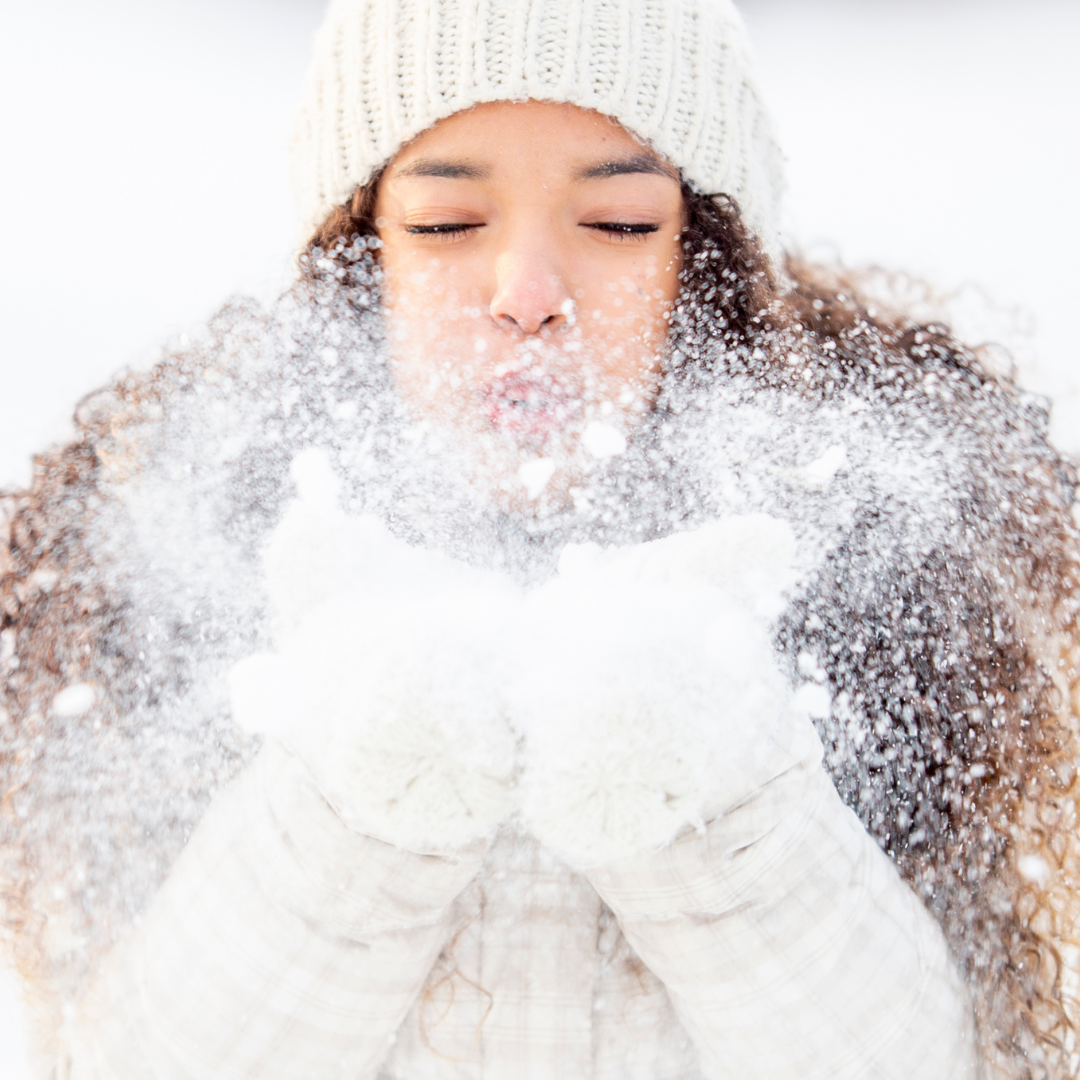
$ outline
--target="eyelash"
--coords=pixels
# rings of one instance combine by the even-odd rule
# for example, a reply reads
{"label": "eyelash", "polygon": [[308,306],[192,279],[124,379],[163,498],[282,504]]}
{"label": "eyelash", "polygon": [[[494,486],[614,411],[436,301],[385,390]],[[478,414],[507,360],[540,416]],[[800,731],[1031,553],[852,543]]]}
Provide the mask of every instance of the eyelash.
{"label": "eyelash", "polygon": [[415,235],[422,235],[449,238],[456,236],[480,227],[479,225],[458,223],[448,223],[444,224],[424,225],[414,225],[406,226],[406,232]]}
{"label": "eyelash", "polygon": [[655,224],[610,222],[589,223],[586,227],[602,232],[615,237],[621,241],[643,239],[648,235],[659,231],[660,226]]}

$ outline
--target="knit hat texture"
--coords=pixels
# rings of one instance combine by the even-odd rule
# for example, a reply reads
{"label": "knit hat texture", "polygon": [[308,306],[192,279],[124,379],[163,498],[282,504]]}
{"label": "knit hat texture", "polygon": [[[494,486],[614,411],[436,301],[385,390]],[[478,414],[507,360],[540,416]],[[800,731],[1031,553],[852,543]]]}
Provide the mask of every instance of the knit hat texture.
{"label": "knit hat texture", "polygon": [[737,201],[745,223],[772,255],[778,252],[775,224],[782,179],[781,156],[751,72],[752,59],[745,28],[731,0],[332,0],[316,41],[294,136],[294,179],[305,241],[333,208],[343,203],[406,143],[439,120],[482,102],[531,99],[569,103],[611,116],[682,171],[683,178],[702,193],[730,195]]}

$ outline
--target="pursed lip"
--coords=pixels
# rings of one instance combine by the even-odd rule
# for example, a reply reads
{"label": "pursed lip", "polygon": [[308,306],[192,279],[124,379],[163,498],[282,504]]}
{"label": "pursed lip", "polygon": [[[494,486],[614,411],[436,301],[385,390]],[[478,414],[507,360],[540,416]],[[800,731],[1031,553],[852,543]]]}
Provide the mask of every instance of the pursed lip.
{"label": "pursed lip", "polygon": [[520,440],[532,442],[542,442],[555,432],[563,429],[574,415],[577,402],[559,380],[549,375],[524,372],[513,372],[491,379],[480,392],[485,416],[496,430]]}

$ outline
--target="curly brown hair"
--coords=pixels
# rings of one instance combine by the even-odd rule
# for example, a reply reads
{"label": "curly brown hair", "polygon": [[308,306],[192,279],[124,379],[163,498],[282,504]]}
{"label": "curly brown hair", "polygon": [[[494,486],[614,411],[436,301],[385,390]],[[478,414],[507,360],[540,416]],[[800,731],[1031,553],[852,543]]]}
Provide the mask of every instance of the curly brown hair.
{"label": "curly brown hair", "polygon": [[[865,740],[853,754],[842,731],[823,722],[821,732],[838,789],[939,920],[973,988],[987,1066],[1006,1077],[1072,1077],[1080,1017],[1077,1001],[1080,966],[1080,846],[1077,842],[1080,578],[1076,530],[1068,511],[1074,480],[1069,463],[1046,446],[1037,457],[1039,473],[1021,477],[1009,507],[971,503],[969,526],[997,551],[1001,581],[972,575],[963,598],[934,594],[934,559],[890,586],[872,613],[858,607],[857,559],[828,561],[818,586],[832,606],[811,612],[796,604],[777,636],[788,656],[810,643],[823,658],[833,695],[857,696],[868,682],[879,688],[877,699],[857,702]],[[1037,407],[939,322],[922,322],[867,298],[863,278],[789,257],[782,267],[771,266],[728,197],[703,195],[684,186],[686,217],[681,293],[676,306],[669,380],[694,383],[753,362],[756,375],[815,399],[846,385],[871,386],[887,402],[945,379],[960,408],[990,400],[1009,423],[1038,427]],[[159,403],[156,375],[124,379],[113,388],[107,410],[88,401],[76,415],[80,434],[71,444],[36,459],[33,488],[0,499],[0,722],[29,729],[40,724],[47,687],[83,678],[132,688],[137,662],[129,650],[98,647],[114,640],[125,613],[99,588],[83,533],[101,472],[124,460],[130,423]],[[352,272],[358,238],[375,238],[376,177],[328,216],[300,257],[302,279]],[[44,979],[42,915],[25,901],[36,869],[23,851],[0,846],[2,905],[24,971]],[[9,816],[31,763],[0,744],[0,813]],[[966,652],[948,671],[940,665],[940,641],[963,642]],[[872,626],[866,641],[853,652],[851,626]],[[225,756],[239,769],[247,749],[232,742]],[[176,820],[172,846],[180,848],[191,822]],[[795,346],[808,361],[796,371],[783,358]],[[217,781],[208,776],[196,800],[205,806]]]}

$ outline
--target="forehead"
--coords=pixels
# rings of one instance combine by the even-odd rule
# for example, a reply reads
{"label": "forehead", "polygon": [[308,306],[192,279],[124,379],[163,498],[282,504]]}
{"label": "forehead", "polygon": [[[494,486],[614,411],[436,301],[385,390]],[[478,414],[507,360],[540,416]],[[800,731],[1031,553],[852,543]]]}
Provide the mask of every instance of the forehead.
{"label": "forehead", "polygon": [[564,175],[570,179],[586,179],[630,173],[648,173],[678,179],[676,170],[616,121],[607,116],[569,104],[530,101],[488,103],[465,110],[437,123],[407,144],[389,164],[389,177],[438,176],[459,179],[493,179],[504,173],[515,173],[526,169]]}

